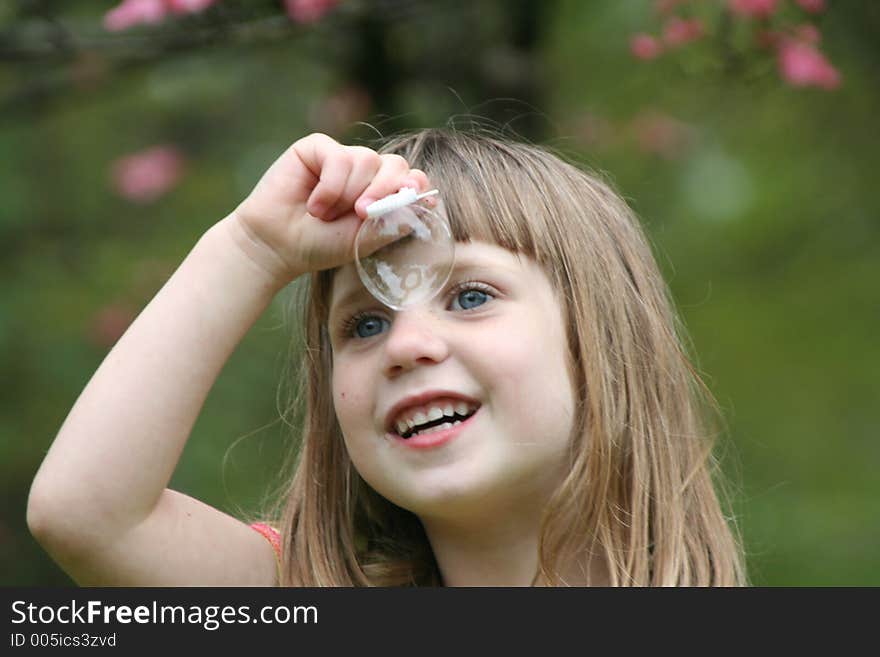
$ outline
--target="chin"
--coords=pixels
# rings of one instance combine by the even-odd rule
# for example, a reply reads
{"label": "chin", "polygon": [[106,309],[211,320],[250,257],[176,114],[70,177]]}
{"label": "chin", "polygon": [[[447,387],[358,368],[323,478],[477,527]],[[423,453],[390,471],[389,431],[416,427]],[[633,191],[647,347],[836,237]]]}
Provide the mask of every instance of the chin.
{"label": "chin", "polygon": [[414,486],[403,489],[398,486],[386,496],[389,500],[421,517],[445,518],[451,520],[458,518],[471,518],[480,514],[490,513],[494,505],[492,501],[497,495],[500,487],[488,483],[486,478],[476,479],[445,475],[445,476],[425,477]]}

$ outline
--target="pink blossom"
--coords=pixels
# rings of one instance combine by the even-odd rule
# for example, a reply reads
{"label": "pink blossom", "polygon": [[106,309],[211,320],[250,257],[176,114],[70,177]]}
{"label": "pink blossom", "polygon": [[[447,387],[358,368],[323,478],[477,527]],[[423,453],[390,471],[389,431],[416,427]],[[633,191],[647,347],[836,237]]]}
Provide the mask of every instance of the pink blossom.
{"label": "pink blossom", "polygon": [[217,0],[164,0],[170,12],[177,14],[189,14],[198,13],[208,8],[217,2]]}
{"label": "pink blossom", "polygon": [[797,4],[804,10],[810,13],[819,13],[825,10],[825,0],[796,0]]}
{"label": "pink blossom", "polygon": [[123,2],[105,14],[103,20],[103,24],[106,30],[114,32],[125,30],[140,24],[156,24],[162,21],[167,14],[167,10],[164,0],[123,0]]}
{"label": "pink blossom", "polygon": [[673,15],[666,23],[664,27],[663,38],[668,45],[675,46],[682,45],[700,38],[705,34],[704,26],[701,20],[696,18],[687,20]]}
{"label": "pink blossom", "polygon": [[633,36],[630,41],[630,50],[633,56],[639,59],[646,60],[654,59],[662,53],[663,49],[659,40],[651,35],[641,33]]}
{"label": "pink blossom", "polygon": [[815,86],[828,90],[836,88],[840,85],[841,79],[839,73],[822,54],[811,44],[791,39],[785,39],[781,44],[778,55],[778,64],[780,73],[784,80],[793,86]]}
{"label": "pink blossom", "polygon": [[284,4],[287,15],[295,22],[300,23],[312,23],[317,21],[332,10],[338,5],[340,0],[284,0]]}
{"label": "pink blossom", "polygon": [[112,166],[112,177],[114,188],[119,195],[130,201],[138,203],[148,203],[160,197],[176,185],[182,176],[185,167],[183,155],[172,145],[159,145],[118,159]]}
{"label": "pink blossom", "polygon": [[777,10],[778,0],[728,0],[728,6],[733,12],[742,16],[761,18],[767,18]]}
{"label": "pink blossom", "polygon": [[109,31],[122,31],[138,25],[147,24],[157,24],[163,21],[168,14],[188,14],[200,12],[215,4],[218,0],[123,0],[120,4],[106,13],[103,20],[104,27]]}

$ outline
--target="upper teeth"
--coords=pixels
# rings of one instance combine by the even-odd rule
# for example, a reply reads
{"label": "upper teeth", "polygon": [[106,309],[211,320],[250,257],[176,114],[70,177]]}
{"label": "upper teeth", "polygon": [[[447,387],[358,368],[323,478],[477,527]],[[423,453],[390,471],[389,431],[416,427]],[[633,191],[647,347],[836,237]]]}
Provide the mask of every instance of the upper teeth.
{"label": "upper teeth", "polygon": [[462,401],[444,400],[442,401],[435,401],[424,407],[412,407],[405,410],[397,417],[394,424],[401,435],[413,427],[439,419],[445,416],[451,417],[456,414],[465,415],[476,409],[477,405]]}

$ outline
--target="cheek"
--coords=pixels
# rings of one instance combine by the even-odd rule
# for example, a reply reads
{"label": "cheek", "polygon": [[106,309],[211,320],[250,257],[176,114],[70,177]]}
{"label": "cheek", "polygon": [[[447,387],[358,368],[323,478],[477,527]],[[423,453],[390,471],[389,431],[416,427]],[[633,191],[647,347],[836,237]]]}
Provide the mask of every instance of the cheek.
{"label": "cheek", "polygon": [[336,415],[343,433],[349,435],[351,427],[364,426],[365,414],[369,414],[369,396],[365,393],[369,388],[357,376],[356,368],[341,366],[334,366],[332,381],[332,390],[334,407]]}
{"label": "cheek", "polygon": [[573,395],[572,386],[564,361],[555,354],[537,352],[519,354],[520,359],[517,363],[512,358],[505,367],[506,371],[499,374],[512,383],[502,393],[505,397],[505,406],[516,411],[513,415],[521,425],[541,432],[558,428],[568,423],[573,412]]}
{"label": "cheek", "polygon": [[568,370],[566,366],[567,343],[560,326],[537,321],[533,317],[525,316],[520,320],[505,328],[503,340],[496,340],[485,345],[494,356],[487,361],[496,380],[500,377],[511,379],[526,388],[540,387],[546,385],[556,388],[565,386],[569,379]]}
{"label": "cheek", "polygon": [[332,382],[332,390],[335,412],[343,438],[346,450],[355,468],[363,479],[378,490],[374,482],[381,483],[382,479],[376,474],[381,472],[376,453],[377,443],[374,428],[374,400],[367,385],[355,374],[345,367],[335,369],[335,372],[346,371],[344,376],[334,376]]}
{"label": "cheek", "polygon": [[496,348],[497,357],[490,360],[492,381],[502,382],[495,391],[500,404],[510,411],[511,429],[518,428],[526,429],[531,432],[567,435],[573,416],[575,404],[573,386],[568,365],[567,341],[560,326],[532,326],[522,322],[524,329],[510,335],[511,339],[505,341],[503,347]]}

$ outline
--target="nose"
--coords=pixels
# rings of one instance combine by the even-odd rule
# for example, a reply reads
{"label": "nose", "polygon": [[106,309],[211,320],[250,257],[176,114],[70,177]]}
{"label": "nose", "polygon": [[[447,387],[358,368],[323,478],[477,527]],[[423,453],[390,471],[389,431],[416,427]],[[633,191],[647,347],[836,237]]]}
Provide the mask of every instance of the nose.
{"label": "nose", "polygon": [[429,307],[420,307],[407,309],[397,312],[384,345],[383,370],[388,377],[394,377],[419,365],[428,365],[442,362],[448,355],[448,344],[441,332],[440,320],[434,309]]}

